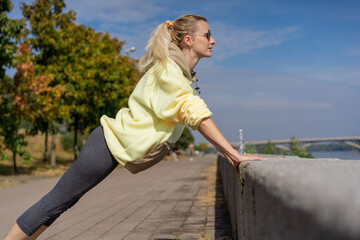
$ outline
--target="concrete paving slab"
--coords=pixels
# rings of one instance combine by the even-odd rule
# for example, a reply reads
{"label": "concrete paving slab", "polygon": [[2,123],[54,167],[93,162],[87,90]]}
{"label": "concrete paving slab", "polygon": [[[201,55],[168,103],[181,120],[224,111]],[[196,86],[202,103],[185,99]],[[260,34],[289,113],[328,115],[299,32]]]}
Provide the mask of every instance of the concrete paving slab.
{"label": "concrete paving slab", "polygon": [[[66,212],[48,229],[37,239],[66,239],[88,240],[95,239],[163,239],[230,239],[230,227],[225,213],[222,217],[215,218],[216,208],[226,209],[224,205],[208,206],[199,202],[198,197],[208,191],[203,173],[210,166],[216,164],[216,155],[205,155],[205,157],[198,157],[191,161],[183,159],[176,162],[166,161],[160,163],[146,171],[133,175],[125,169],[116,169],[111,175],[89,192],[71,209]],[[50,190],[55,185],[59,178],[48,178],[35,180],[23,185],[0,189],[0,237],[3,238],[18,216]]]}

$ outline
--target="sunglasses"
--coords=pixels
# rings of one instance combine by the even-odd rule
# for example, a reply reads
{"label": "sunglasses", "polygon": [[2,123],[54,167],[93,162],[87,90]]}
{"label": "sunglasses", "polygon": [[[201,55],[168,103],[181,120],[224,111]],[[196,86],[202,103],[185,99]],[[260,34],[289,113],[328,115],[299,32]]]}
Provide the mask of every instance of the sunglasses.
{"label": "sunglasses", "polygon": [[211,37],[212,37],[211,32],[209,29],[208,32],[203,34],[193,34],[193,36],[201,36],[206,37],[209,42]]}

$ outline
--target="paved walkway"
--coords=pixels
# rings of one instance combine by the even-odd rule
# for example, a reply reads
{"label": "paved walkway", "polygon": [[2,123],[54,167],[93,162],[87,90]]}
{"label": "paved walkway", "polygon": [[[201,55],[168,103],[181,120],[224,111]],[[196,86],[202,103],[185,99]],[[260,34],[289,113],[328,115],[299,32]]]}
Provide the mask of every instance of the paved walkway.
{"label": "paved walkway", "polygon": [[[222,198],[219,189],[220,183],[210,185],[207,179],[209,175],[209,166],[214,166],[216,163],[214,155],[207,155],[203,157],[198,157],[191,161],[184,159],[177,162],[169,161],[164,161],[148,170],[132,176],[126,169],[117,169],[107,178],[82,198],[73,208],[66,212],[48,229],[37,239],[59,239],[63,240],[72,239],[83,240],[100,239],[156,239],[160,240],[177,239],[229,239],[230,229]],[[2,239],[19,215],[54,186],[59,178],[47,178],[33,181],[23,185],[0,189],[0,236]],[[211,203],[211,194],[216,201],[216,205]]]}

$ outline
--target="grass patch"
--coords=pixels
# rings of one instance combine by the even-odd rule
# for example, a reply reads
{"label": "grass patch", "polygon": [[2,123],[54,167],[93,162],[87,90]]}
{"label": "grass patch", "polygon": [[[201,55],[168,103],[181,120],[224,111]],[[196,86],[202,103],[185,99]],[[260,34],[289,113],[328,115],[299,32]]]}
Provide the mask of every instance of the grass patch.
{"label": "grass patch", "polygon": [[215,159],[212,164],[208,167],[207,167],[204,172],[200,175],[206,178],[205,179],[202,183],[202,184],[206,190],[200,195],[195,198],[200,202],[200,206],[205,207],[214,207],[216,202],[216,190],[217,170],[217,162]]}
{"label": "grass patch", "polygon": [[[28,141],[28,145],[25,148],[26,151],[30,152],[33,158],[32,163],[26,163],[20,158],[22,157],[17,156],[16,162],[18,170],[17,174],[21,174],[37,176],[56,176],[60,175],[70,166],[74,159],[73,153],[68,152],[63,149],[61,145],[60,139],[60,135],[56,135],[55,141],[56,145],[56,165],[53,169],[50,165],[50,151],[48,151],[48,156],[47,154],[45,163],[43,157],[45,146],[45,135],[37,135],[35,136],[29,136],[25,139]],[[9,150],[4,153],[8,156],[4,160],[0,160],[0,175],[5,176],[14,175],[14,169],[13,165],[12,154]],[[48,147],[50,150],[51,142],[51,136],[49,136],[48,141]]]}
{"label": "grass patch", "polygon": [[[18,172],[19,173],[15,174],[13,165],[12,154],[9,150],[4,153],[8,156],[4,160],[0,160],[0,188],[13,186],[25,183],[29,181],[29,177],[25,177],[26,180],[23,180],[24,176],[29,176],[35,178],[61,176],[74,161],[74,155],[72,152],[64,150],[61,141],[62,135],[58,134],[55,139],[56,147],[56,166],[51,168],[50,161],[50,156],[51,140],[52,136],[48,136],[48,154],[46,157],[46,162],[44,162],[43,157],[45,146],[45,135],[27,136],[28,145],[25,148],[26,151],[30,152],[33,158],[32,162],[29,164],[25,163],[18,155],[16,161]],[[171,154],[162,161],[173,161]],[[188,156],[178,155],[179,160],[186,158]]]}
{"label": "grass patch", "polygon": [[50,161],[50,156],[51,136],[48,137],[48,154],[45,163],[43,157],[45,146],[45,135],[27,136],[28,145],[25,148],[26,151],[30,152],[33,158],[32,163],[25,163],[18,155],[16,161],[18,172],[19,173],[15,174],[13,165],[12,154],[9,150],[4,153],[8,156],[4,160],[0,160],[0,188],[15,186],[26,183],[34,179],[48,177],[61,176],[74,161],[74,154],[63,149],[60,141],[61,135],[57,134],[55,139],[56,147],[56,166],[51,168]]}

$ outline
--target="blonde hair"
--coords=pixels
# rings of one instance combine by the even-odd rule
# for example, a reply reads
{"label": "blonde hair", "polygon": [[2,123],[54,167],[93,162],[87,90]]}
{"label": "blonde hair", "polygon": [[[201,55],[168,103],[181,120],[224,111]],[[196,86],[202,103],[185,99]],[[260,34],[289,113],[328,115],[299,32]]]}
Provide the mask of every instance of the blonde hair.
{"label": "blonde hair", "polygon": [[168,24],[164,23],[157,26],[152,33],[150,38],[147,43],[146,48],[145,54],[139,62],[138,66],[140,72],[144,72],[148,69],[154,64],[158,64],[164,68],[167,60],[169,56],[169,47],[171,42],[175,43],[181,50],[181,43],[183,39],[186,35],[190,35],[195,33],[197,29],[197,21],[203,21],[207,22],[206,18],[202,16],[196,15],[184,15],[175,20],[169,31]]}

